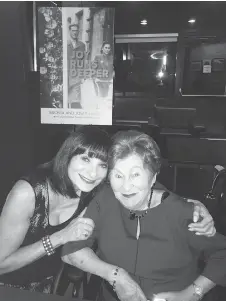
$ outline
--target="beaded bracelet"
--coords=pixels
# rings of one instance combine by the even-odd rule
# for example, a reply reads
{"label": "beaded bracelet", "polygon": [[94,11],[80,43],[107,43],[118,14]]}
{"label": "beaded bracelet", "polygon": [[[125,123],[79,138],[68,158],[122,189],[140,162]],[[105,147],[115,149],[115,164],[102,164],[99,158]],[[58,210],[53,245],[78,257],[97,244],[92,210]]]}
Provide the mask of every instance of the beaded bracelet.
{"label": "beaded bracelet", "polygon": [[116,286],[115,288],[116,284],[116,278],[118,274],[119,270],[119,267],[116,267],[113,273],[113,279],[112,288],[114,292],[116,290]]}
{"label": "beaded bracelet", "polygon": [[46,254],[49,256],[55,253],[55,251],[52,244],[50,240],[50,238],[48,235],[44,237],[43,236],[42,241]]}

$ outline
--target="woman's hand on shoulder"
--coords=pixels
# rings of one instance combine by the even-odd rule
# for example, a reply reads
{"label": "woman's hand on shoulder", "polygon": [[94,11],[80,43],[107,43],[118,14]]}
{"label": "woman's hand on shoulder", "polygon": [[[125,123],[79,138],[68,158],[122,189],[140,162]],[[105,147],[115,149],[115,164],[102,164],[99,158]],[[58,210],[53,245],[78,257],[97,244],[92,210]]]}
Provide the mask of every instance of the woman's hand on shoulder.
{"label": "woman's hand on shoulder", "polygon": [[30,223],[30,218],[32,217],[35,207],[35,195],[33,189],[27,181],[19,180],[13,187],[9,193],[5,204],[1,213],[0,220],[0,246],[1,244],[0,253],[0,260],[1,260],[8,256],[13,252],[17,250],[23,241],[26,234],[28,230]]}
{"label": "woman's hand on shoulder", "polygon": [[92,234],[95,226],[93,220],[89,218],[84,218],[82,217],[84,213],[85,209],[84,209],[82,213],[76,218],[71,221],[64,229],[60,231],[61,238],[62,240],[62,244],[65,244],[69,242],[76,241],[85,240],[89,238]]}
{"label": "woman's hand on shoulder", "polygon": [[[214,226],[214,222],[212,217],[206,207],[200,201],[191,199],[189,199],[186,201],[194,203],[193,222],[194,223],[189,224],[189,231],[191,231],[195,232],[196,235],[203,235],[209,237],[215,236],[216,230]],[[201,221],[198,220],[202,219],[201,220]]]}

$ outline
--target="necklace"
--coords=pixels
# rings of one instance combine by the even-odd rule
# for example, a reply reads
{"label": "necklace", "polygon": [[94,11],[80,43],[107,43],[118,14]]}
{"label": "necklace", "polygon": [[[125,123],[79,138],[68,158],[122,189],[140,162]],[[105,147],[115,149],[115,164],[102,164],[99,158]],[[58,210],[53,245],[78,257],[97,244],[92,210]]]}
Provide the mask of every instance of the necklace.
{"label": "necklace", "polygon": [[153,188],[152,186],[151,191],[150,197],[148,203],[148,208],[141,214],[137,214],[134,212],[130,210],[130,220],[135,220],[133,219],[137,218],[137,225],[136,238],[138,241],[140,234],[140,219],[144,217],[148,213],[148,209],[150,209],[151,201],[153,193]]}
{"label": "necklace", "polygon": [[150,209],[151,201],[153,193],[153,188],[151,188],[151,192],[150,197],[148,202],[148,206],[146,210],[141,214],[138,214],[134,212],[131,210],[130,211],[130,220],[134,220],[136,218],[142,218],[148,213],[148,209]]}

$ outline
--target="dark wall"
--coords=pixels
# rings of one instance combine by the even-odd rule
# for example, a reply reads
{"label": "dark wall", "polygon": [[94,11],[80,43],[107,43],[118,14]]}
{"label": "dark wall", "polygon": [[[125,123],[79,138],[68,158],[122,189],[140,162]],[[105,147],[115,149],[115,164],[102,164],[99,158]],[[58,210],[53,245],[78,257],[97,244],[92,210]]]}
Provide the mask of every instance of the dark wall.
{"label": "dark wall", "polygon": [[1,183],[0,196],[0,205],[4,202],[5,196],[12,184],[17,178],[21,174],[32,166],[33,162],[33,134],[30,125],[30,117],[29,113],[32,100],[27,98],[27,92],[25,66],[24,56],[27,50],[24,44],[23,27],[24,4],[19,2],[0,2],[0,34],[1,38],[0,57],[0,79],[1,87],[0,91],[1,105],[1,123],[0,130],[1,136],[0,159],[0,179]]}
{"label": "dark wall", "polygon": [[[1,123],[0,130],[1,136],[0,159],[0,179],[1,183],[0,196],[0,209],[5,200],[6,196],[14,183],[20,176],[25,174],[37,164],[52,158],[55,152],[67,134],[73,127],[54,125],[41,125],[39,117],[39,79],[38,74],[32,73],[31,42],[29,35],[32,32],[27,23],[28,17],[28,7],[26,2],[0,2],[0,34],[1,38],[0,57],[0,78],[1,87],[0,91],[1,103]],[[32,20],[31,15],[28,19]]]}

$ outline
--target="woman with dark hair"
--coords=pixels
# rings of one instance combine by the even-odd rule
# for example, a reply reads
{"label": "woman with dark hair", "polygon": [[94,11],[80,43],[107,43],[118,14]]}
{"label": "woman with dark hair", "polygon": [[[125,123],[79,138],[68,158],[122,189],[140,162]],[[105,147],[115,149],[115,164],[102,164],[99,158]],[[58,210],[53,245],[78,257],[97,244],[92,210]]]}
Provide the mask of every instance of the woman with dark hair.
{"label": "woman with dark hair", "polygon": [[13,187],[8,196],[0,218],[0,284],[35,291],[50,293],[55,275],[59,271],[61,260],[60,246],[68,242],[87,239],[91,233],[94,225],[90,219],[82,218],[83,212],[93,196],[95,189],[105,178],[107,174],[107,155],[110,144],[110,139],[107,133],[97,128],[88,126],[80,128],[69,136],[63,144],[53,160],[40,166],[27,177],[22,177]]}
{"label": "woman with dark hair", "polygon": [[101,50],[101,54],[100,55],[96,55],[93,62],[93,67],[95,70],[94,84],[97,96],[102,97],[106,97],[108,96],[109,88],[110,84],[112,84],[113,76],[113,57],[111,51],[111,47],[110,43],[105,41],[102,45]]}
{"label": "woman with dark hair", "polygon": [[[154,301],[198,301],[217,284],[226,286],[226,238],[217,233],[211,237],[199,236],[192,231],[193,225],[188,226],[192,220],[193,206],[182,198],[161,188],[155,180],[160,171],[161,159],[159,148],[153,139],[146,134],[136,131],[118,132],[114,137],[108,160],[110,185],[106,185],[95,197],[87,209],[85,216],[92,219],[96,225],[91,237],[85,241],[66,244],[63,249],[63,260],[68,263],[74,265],[83,270],[94,274],[103,278],[99,297],[99,301]],[[95,239],[98,243],[98,256],[90,249]],[[199,259],[204,253],[205,257],[205,267],[200,270]]]}

